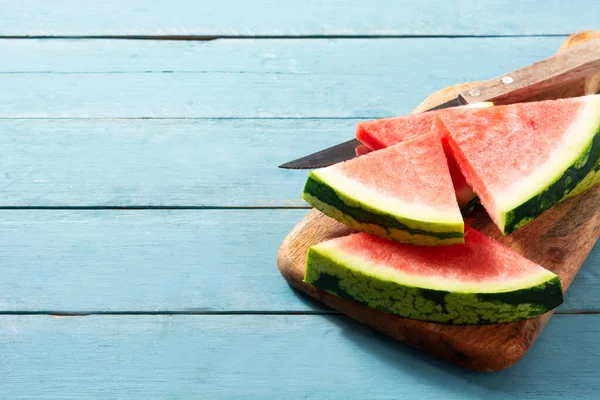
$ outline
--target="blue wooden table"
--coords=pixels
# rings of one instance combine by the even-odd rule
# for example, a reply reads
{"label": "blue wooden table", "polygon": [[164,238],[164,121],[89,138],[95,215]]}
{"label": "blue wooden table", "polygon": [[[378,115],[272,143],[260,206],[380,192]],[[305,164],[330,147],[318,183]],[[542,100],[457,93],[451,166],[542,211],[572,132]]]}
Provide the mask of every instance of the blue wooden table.
{"label": "blue wooden table", "polygon": [[278,164],[352,137],[357,120],[408,113],[431,92],[454,83],[486,79],[555,53],[567,34],[580,29],[600,29],[600,4],[591,0],[549,1],[456,0],[408,1],[190,1],[106,0],[99,2],[29,0],[0,2],[0,398],[62,398],[411,399],[600,398],[600,245],[593,250],[561,306],[531,350],[515,367],[492,375],[466,371],[438,361],[365,328],[293,291],[280,276],[274,262],[278,246],[287,233],[308,211],[299,195],[307,172],[277,169]]}

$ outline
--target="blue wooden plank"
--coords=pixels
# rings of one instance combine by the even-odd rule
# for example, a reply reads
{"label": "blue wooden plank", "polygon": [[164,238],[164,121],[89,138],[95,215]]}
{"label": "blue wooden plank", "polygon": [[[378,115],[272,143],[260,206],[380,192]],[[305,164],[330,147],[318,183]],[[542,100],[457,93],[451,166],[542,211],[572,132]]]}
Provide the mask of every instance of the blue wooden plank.
{"label": "blue wooden plank", "polygon": [[[276,256],[279,245],[290,229],[306,214],[306,210],[142,210],[126,211],[7,210],[0,212],[0,265],[2,269],[0,284],[0,312],[44,312],[67,313],[123,312],[320,312],[325,310],[290,288],[279,274],[276,265]],[[600,247],[596,246],[584,266],[559,312],[599,311],[598,272],[600,265]]]}
{"label": "blue wooden plank", "polygon": [[30,398],[70,399],[75,398],[123,398],[316,399],[509,399],[597,399],[600,395],[598,372],[600,366],[599,315],[563,315],[554,317],[528,354],[514,366],[501,372],[485,374],[464,370],[436,360],[339,316],[94,316],[58,319],[47,316],[0,316],[0,375],[0,396],[11,399]]}
{"label": "blue wooden plank", "polygon": [[[279,57],[278,50],[268,51],[270,41],[237,42],[240,48],[250,47],[241,53],[215,52],[215,58],[209,58],[212,65],[206,72],[192,72],[158,73],[50,73],[0,74],[2,101],[0,105],[0,118],[253,118],[373,118],[406,113],[433,91],[458,82],[491,78],[554,53],[561,42],[561,38],[526,38],[472,39],[431,39],[426,41],[414,39],[377,40],[371,54],[387,54],[370,58],[361,55],[366,41],[340,40],[298,40],[290,42],[285,50],[281,50],[282,61],[275,61],[273,68],[266,66]],[[180,60],[179,68],[191,66],[201,52],[188,60],[186,48],[182,48],[178,58],[171,49],[164,54],[164,58]],[[147,58],[148,62],[135,65],[143,71],[167,68],[173,63]],[[98,57],[90,53],[89,58],[77,56],[76,69],[80,70],[85,62],[88,72],[93,70]],[[116,54],[122,57],[113,60],[108,46],[105,57],[117,65],[126,65],[131,57],[122,52]],[[293,73],[264,73],[283,68]],[[147,41],[137,41],[139,47],[153,46]],[[101,71],[107,67],[104,61],[97,69]],[[321,50],[308,56],[315,46]],[[58,58],[64,64],[69,64],[69,59]],[[272,44],[281,46],[281,39]],[[9,67],[13,71],[21,64]],[[301,62],[294,64],[297,55]],[[50,66],[54,63],[38,62]]]}
{"label": "blue wooden plank", "polygon": [[162,312],[167,311],[190,312],[307,311],[324,309],[291,290],[280,275],[275,262],[278,248],[285,235],[305,214],[307,210],[240,210],[166,211],[148,210],[126,211],[37,211],[18,210],[0,213],[0,242],[3,246],[0,256],[3,277],[0,283],[0,311],[55,312]]}
{"label": "blue wooden plank", "polygon": [[476,2],[465,0],[446,1],[434,0],[419,3],[418,7],[410,0],[379,0],[375,2],[355,2],[348,0],[320,1],[316,0],[279,2],[270,0],[257,0],[250,2],[239,0],[207,0],[200,2],[189,0],[178,1],[176,7],[167,0],[149,2],[142,0],[92,2],[84,4],[75,0],[44,1],[34,0],[14,2],[7,0],[0,2],[4,17],[0,24],[0,35],[39,36],[109,35],[114,36],[206,36],[355,35],[527,35],[570,33],[583,27],[599,28],[600,13],[593,3],[583,0],[573,0],[568,2],[533,0],[508,3],[502,0],[483,0]]}
{"label": "blue wooden plank", "polygon": [[[351,76],[370,74],[404,75],[416,66],[424,67],[422,73],[432,68],[439,68],[442,75],[447,76],[449,72],[439,62],[445,60],[450,64],[460,64],[460,58],[466,58],[466,67],[475,71],[479,68],[490,68],[491,62],[485,59],[478,59],[479,54],[473,54],[473,50],[482,51],[487,55],[496,53],[494,61],[500,63],[499,67],[510,68],[518,63],[531,61],[550,55],[556,51],[565,38],[558,37],[472,38],[455,39],[440,38],[319,40],[297,39],[271,39],[267,40],[241,39],[202,41],[155,41],[79,39],[50,40],[46,39],[0,39],[0,52],[4,55],[0,61],[0,72],[21,73],[37,72],[84,73],[104,72],[119,73],[181,72],[310,74],[347,74]],[[510,58],[519,57],[511,64]]]}
{"label": "blue wooden plank", "polygon": [[0,158],[0,207],[64,207],[129,206],[207,207],[308,206],[300,197],[308,171],[280,170],[277,166],[287,161],[352,138],[357,120],[227,120],[0,120],[0,147],[6,156]]}

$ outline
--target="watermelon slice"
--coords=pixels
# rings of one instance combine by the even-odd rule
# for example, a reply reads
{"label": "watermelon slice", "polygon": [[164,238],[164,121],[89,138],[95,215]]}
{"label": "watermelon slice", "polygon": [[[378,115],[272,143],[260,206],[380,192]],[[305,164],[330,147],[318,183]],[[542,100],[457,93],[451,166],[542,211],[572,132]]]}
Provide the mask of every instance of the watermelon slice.
{"label": "watermelon slice", "polygon": [[562,304],[562,289],[558,276],[469,227],[465,225],[465,244],[432,248],[396,243],[363,233],[359,233],[330,240],[311,247],[308,252],[304,281],[337,296],[381,311],[419,320],[457,324],[477,324],[500,323],[529,318],[542,314]]}
{"label": "watermelon slice", "polygon": [[351,160],[310,172],[302,198],[325,214],[355,229],[401,242],[428,245],[442,245],[462,243],[464,225],[454,192],[439,133],[433,132],[382,150],[372,152]]}
{"label": "watermelon slice", "polygon": [[[442,110],[413,114],[406,116],[380,119],[360,122],[357,124],[356,137],[365,146],[372,150],[379,150],[416,137],[429,133],[433,126],[436,117],[442,115],[451,115],[457,112],[469,112],[469,109],[476,108],[488,108],[494,105],[490,102],[484,102],[471,105]],[[449,168],[457,199],[460,208],[462,209],[476,196],[468,185],[450,151],[445,145],[445,149]],[[356,155],[362,155],[367,152],[363,149]]]}
{"label": "watermelon slice", "polygon": [[451,118],[444,115],[439,115],[447,129],[446,134],[448,142],[464,176],[495,223],[505,235],[525,225],[573,191],[594,168],[600,155],[600,94],[585,97],[498,106],[492,108],[472,110],[468,113],[453,114]]}

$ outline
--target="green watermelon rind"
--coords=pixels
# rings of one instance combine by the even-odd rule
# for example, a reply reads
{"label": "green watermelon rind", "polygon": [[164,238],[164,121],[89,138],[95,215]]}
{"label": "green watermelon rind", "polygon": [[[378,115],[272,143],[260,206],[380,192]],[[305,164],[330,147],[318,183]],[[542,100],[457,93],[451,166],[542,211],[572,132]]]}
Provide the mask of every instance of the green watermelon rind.
{"label": "green watermelon rind", "polygon": [[[415,278],[415,282],[401,282],[377,275],[375,271],[369,272],[365,270],[365,260],[349,257],[334,250],[317,245],[310,248],[308,252],[304,281],[320,289],[346,300],[386,313],[417,320],[447,324],[476,325],[506,323],[530,318],[546,313],[561,304],[563,300],[560,279],[549,271],[544,270],[534,276],[519,282],[519,286],[495,292],[493,284],[478,283],[476,290],[467,291],[450,287],[445,290],[439,288],[433,289],[425,287],[423,279]],[[434,277],[429,278],[438,282],[436,286],[453,284]]]}
{"label": "green watermelon rind", "polygon": [[359,201],[344,193],[343,189],[332,187],[318,176],[318,170],[310,173],[305,186],[302,198],[314,207],[326,215],[354,229],[381,237],[406,243],[435,246],[464,243],[464,224],[462,219],[455,222],[446,222],[426,221],[411,219],[398,214],[393,215],[379,209],[372,205]]}
{"label": "green watermelon rind", "polygon": [[[564,200],[570,196],[574,196],[592,187],[598,178],[595,175],[588,177],[591,171],[598,168],[597,162],[600,157],[600,117],[599,119],[585,129],[594,132],[592,138],[586,147],[578,156],[574,162],[561,174],[559,178],[540,190],[533,196],[513,209],[508,211],[503,216],[504,224],[501,228],[505,236],[527,224],[544,212],[549,209],[555,204]],[[600,115],[600,106],[598,109],[598,115]],[[584,184],[580,186],[581,182],[589,182]],[[587,134],[587,132],[583,132],[580,134]]]}
{"label": "green watermelon rind", "polygon": [[561,201],[567,200],[572,198],[594,187],[600,183],[600,160],[596,162],[596,163],[592,169],[578,185],[564,197]]}

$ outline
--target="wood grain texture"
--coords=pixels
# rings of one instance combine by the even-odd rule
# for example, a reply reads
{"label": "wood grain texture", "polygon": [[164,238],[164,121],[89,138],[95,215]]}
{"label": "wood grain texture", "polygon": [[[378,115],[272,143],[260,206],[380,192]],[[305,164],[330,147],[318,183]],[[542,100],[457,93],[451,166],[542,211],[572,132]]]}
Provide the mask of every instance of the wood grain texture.
{"label": "wood grain texture", "polygon": [[510,3],[500,0],[486,0],[475,3],[464,0],[452,1],[432,0],[416,5],[408,0],[379,0],[375,2],[355,2],[348,0],[336,0],[325,2],[315,0],[282,2],[269,0],[246,1],[240,0],[205,0],[201,2],[190,0],[179,1],[176,8],[167,0],[152,1],[134,0],[125,1],[107,0],[84,5],[74,0],[61,0],[50,3],[42,0],[30,0],[15,2],[7,0],[0,2],[3,12],[0,28],[0,36],[143,36],[147,37],[278,36],[323,36],[454,35],[525,35],[568,34],[582,27],[597,28],[600,14],[597,8],[582,0],[574,0],[570,2],[536,0]]}
{"label": "wood grain texture", "polygon": [[[105,56],[113,44],[106,41],[94,41],[87,50],[60,40],[61,45],[46,45],[49,41],[37,41],[40,52],[37,57],[36,46],[31,46],[28,58],[7,46],[0,69],[8,72],[0,74],[4,102],[0,102],[0,118],[317,118],[372,118],[409,113],[419,101],[432,92],[456,82],[487,79],[552,54],[560,44],[560,38],[505,38],[499,39],[463,38],[459,39],[381,39],[370,45],[368,40],[265,40],[237,41],[238,52],[229,41],[217,41],[205,47],[193,46],[172,48],[164,57],[148,56],[154,47],[151,41],[135,41],[138,50],[129,44],[112,57]],[[14,73],[17,65],[24,65],[27,58],[32,73]],[[13,52],[24,61],[17,63],[11,61]],[[69,47],[74,49],[74,54],[68,54]]]}
{"label": "wood grain texture", "polygon": [[[307,251],[310,246],[328,239],[352,233],[351,229],[313,209],[306,218],[291,231],[282,244],[278,256],[278,265],[281,273],[290,284],[313,297],[355,319],[419,349],[464,367],[484,371],[497,371],[511,366],[525,354],[544,327],[552,313],[548,313],[536,318],[507,324],[475,326],[461,326],[437,324],[412,320],[374,310],[337,297],[303,282]],[[596,212],[600,204],[600,186],[569,201],[556,205],[525,227],[506,237],[502,235],[481,207],[467,218],[466,222],[487,235],[506,245],[522,255],[559,275],[565,292],[568,288],[600,235],[600,214]],[[425,103],[440,104],[452,98],[456,89],[450,88],[438,92],[426,99]],[[562,97],[559,93],[551,92],[548,97]],[[459,85],[461,91],[466,85]]]}
{"label": "wood grain texture", "polygon": [[[569,36],[563,43],[559,49],[559,53],[567,50],[582,43],[592,40],[600,40],[600,31],[594,30],[583,30],[575,33]],[[585,93],[590,93],[599,92],[600,84],[600,72],[587,77],[574,84],[569,85],[565,85],[565,87],[575,88],[584,92]]]}
{"label": "wood grain texture", "polygon": [[513,368],[493,374],[483,374],[457,368],[427,357],[342,316],[93,316],[69,318],[54,318],[47,316],[0,316],[0,323],[0,397],[8,399],[35,398],[69,399],[82,398],[162,399],[167,398],[247,399],[425,399],[472,400],[539,399],[596,399],[599,390],[600,346],[597,333],[600,328],[600,315],[559,316],[554,317],[531,351]]}
{"label": "wood grain texture", "polygon": [[[337,313],[306,296],[291,290],[273,266],[279,245],[290,229],[307,214],[306,210],[5,210],[0,212],[0,263],[3,277],[0,281],[0,313],[125,313]],[[558,313],[600,312],[600,246],[595,246]]]}

